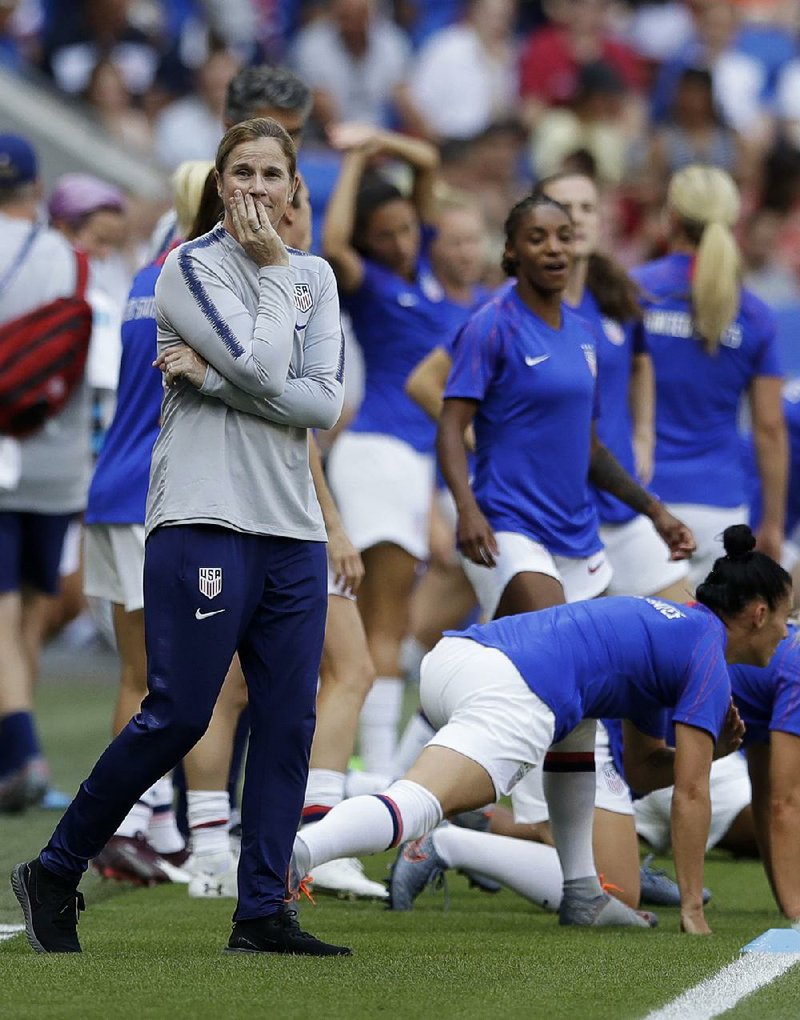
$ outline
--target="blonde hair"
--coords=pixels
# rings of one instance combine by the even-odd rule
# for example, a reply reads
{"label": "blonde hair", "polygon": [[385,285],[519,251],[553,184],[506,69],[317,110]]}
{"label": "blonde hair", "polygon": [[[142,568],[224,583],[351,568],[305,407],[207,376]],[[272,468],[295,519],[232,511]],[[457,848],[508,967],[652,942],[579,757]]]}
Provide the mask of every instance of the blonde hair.
{"label": "blonde hair", "polygon": [[695,164],[686,167],[673,175],[668,189],[667,204],[678,215],[688,239],[697,246],[691,294],[695,330],[703,340],[706,351],[711,355],[717,351],[722,337],[738,314],[740,301],[741,259],[739,249],[731,229],[738,219],[740,208],[739,192],[731,176],[717,167]]}
{"label": "blonde hair", "polygon": [[172,178],[178,233],[181,238],[185,238],[189,234],[199,207],[205,183],[209,173],[214,166],[214,162],[207,160],[193,160],[181,163],[175,171]]}

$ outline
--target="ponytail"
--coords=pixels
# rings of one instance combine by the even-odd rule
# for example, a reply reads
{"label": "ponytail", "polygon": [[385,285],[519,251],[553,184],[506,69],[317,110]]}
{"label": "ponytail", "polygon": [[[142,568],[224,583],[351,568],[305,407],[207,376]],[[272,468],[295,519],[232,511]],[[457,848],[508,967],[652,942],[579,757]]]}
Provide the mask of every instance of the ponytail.
{"label": "ponytail", "polygon": [[691,293],[695,332],[702,338],[707,353],[715,354],[725,332],[734,321],[739,310],[741,278],[741,256],[731,229],[738,218],[740,205],[738,189],[730,175],[717,167],[693,164],[675,173],[670,182],[667,201],[679,218],[688,238],[697,246]]}
{"label": "ponytail", "polygon": [[792,584],[790,576],[779,564],[763,553],[755,551],[755,538],[748,525],[735,525],[726,528],[723,534],[724,555],[716,560],[712,570],[696,591],[696,600],[720,616],[735,616],[749,603],[755,599],[762,599],[772,611],[790,593]]}

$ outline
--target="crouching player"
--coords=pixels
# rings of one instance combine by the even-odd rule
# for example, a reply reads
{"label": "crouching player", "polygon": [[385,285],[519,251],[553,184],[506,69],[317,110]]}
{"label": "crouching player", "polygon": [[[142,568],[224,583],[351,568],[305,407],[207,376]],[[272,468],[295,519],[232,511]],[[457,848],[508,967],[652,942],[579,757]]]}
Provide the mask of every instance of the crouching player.
{"label": "crouching player", "polygon": [[[545,794],[564,881],[559,916],[561,924],[648,926],[649,920],[604,893],[596,873],[592,850],[595,718],[627,718],[640,735],[639,772],[652,788],[674,783],[673,832],[683,931],[708,934],[703,908],[703,855],[709,824],[709,773],[715,746],[730,710],[731,692],[727,663],[767,664],[785,634],[792,593],[789,576],[778,564],[755,550],[751,529],[742,525],[725,529],[725,552],[698,591],[696,609],[650,599],[623,597],[561,606],[505,618],[444,637],[424,661],[421,682],[422,708],[439,730],[409,772],[382,794],[354,798],[337,806],[316,826],[296,837],[291,868],[292,888],[311,867],[331,858],[377,852],[432,831],[446,815],[479,807],[508,793],[526,772],[543,764]],[[649,734],[659,733],[665,711],[669,709],[678,734],[674,752]]]}

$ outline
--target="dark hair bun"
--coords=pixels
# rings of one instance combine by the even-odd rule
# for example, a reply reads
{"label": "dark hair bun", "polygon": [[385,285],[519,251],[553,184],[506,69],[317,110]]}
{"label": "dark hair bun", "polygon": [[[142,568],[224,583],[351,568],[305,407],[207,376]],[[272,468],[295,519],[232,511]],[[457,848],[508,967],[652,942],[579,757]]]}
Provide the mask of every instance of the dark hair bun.
{"label": "dark hair bun", "polygon": [[723,533],[723,545],[727,556],[731,559],[740,559],[754,550],[756,543],[755,537],[749,526],[744,524],[738,524],[727,527]]}

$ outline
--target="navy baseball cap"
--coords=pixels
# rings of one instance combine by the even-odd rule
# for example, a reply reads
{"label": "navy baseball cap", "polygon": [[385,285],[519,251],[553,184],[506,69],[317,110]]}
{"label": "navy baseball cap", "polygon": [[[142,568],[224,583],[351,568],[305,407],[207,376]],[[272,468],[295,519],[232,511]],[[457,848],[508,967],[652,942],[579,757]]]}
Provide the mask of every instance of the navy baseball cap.
{"label": "navy baseball cap", "polygon": [[22,136],[10,134],[0,134],[0,188],[12,188],[34,181],[37,176],[37,159],[33,148],[29,142]]}

